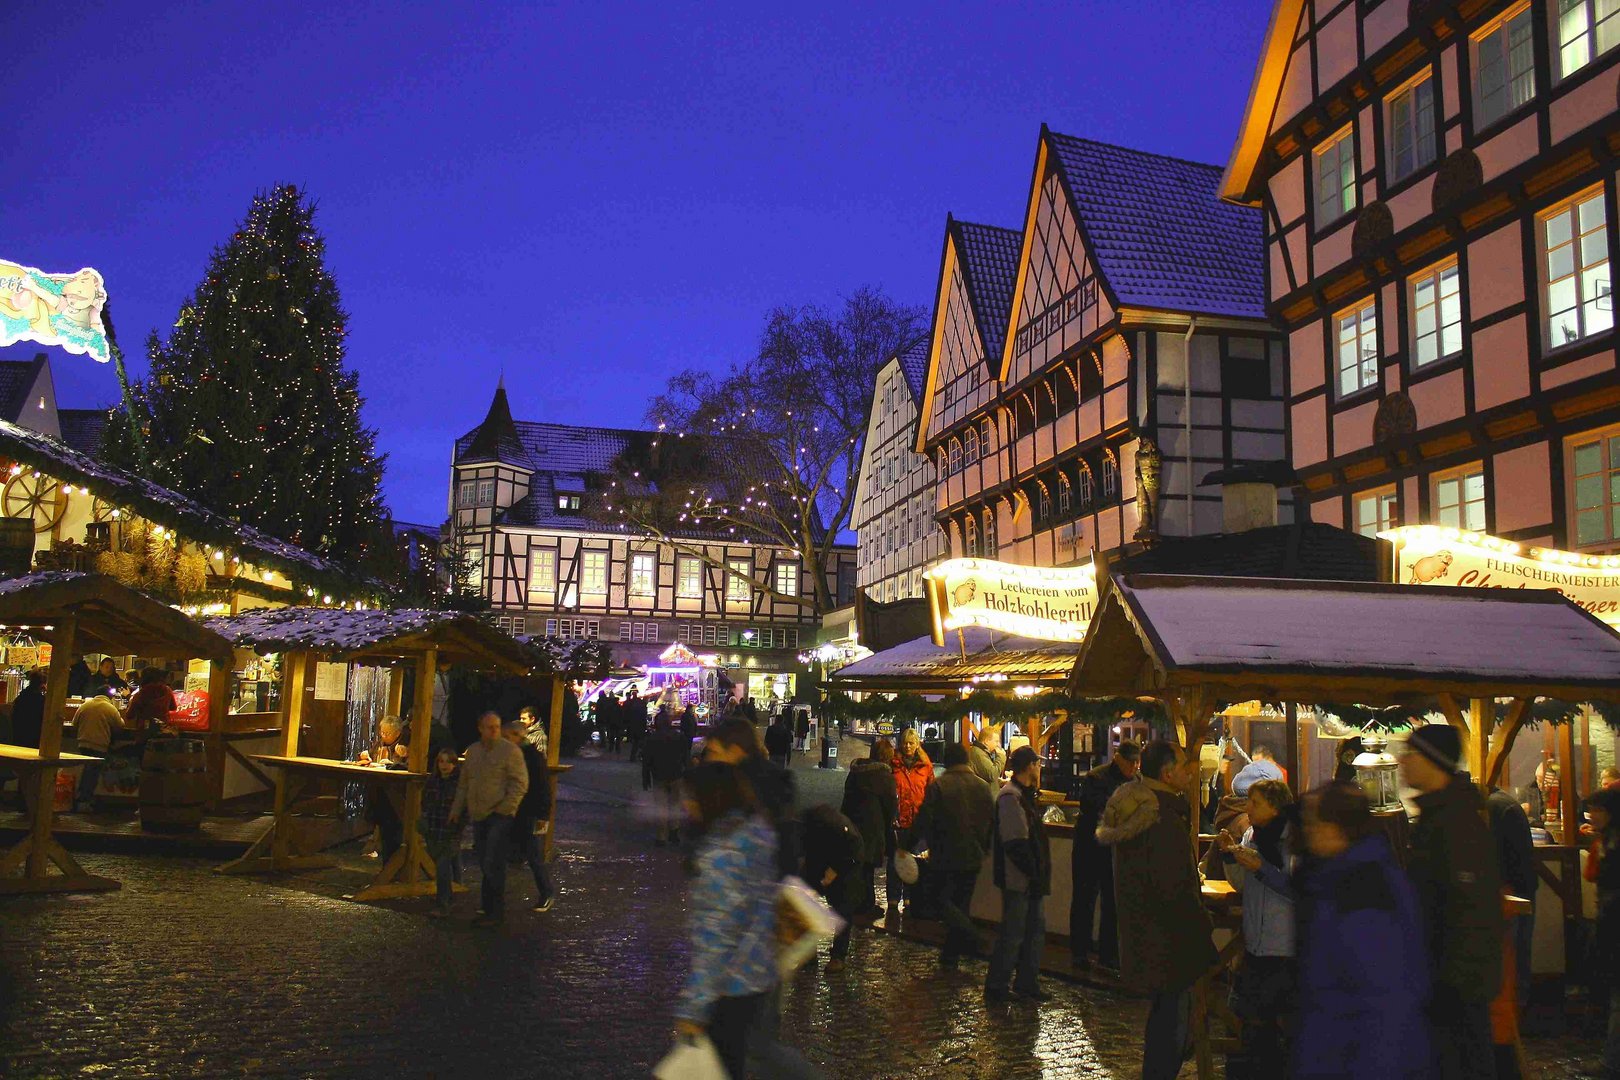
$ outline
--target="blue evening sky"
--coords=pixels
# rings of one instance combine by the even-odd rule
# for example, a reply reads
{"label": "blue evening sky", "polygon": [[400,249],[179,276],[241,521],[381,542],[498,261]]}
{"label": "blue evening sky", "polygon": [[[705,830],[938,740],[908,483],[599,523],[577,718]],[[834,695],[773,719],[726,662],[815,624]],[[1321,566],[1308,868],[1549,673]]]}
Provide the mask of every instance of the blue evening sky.
{"label": "blue evening sky", "polygon": [[[617,4],[217,3],[23,5],[7,23],[11,112],[0,160],[8,179],[0,206],[0,256],[55,272],[92,264],[105,272],[121,342],[140,375],[147,330],[166,327],[256,190],[287,180],[308,187],[351,322],[347,349],[388,462],[385,492],[397,518],[435,524],[444,518],[451,441],[480,421],[503,369],[518,418],[633,427],[670,370],[725,363],[748,354],[774,304],[832,303],[867,283],[906,301],[931,305],[945,216],[1020,226],[1039,127],[1224,164],[1270,12],[1265,0],[1028,3]],[[56,350],[51,358],[63,406],[110,404],[118,394],[112,368]]]}

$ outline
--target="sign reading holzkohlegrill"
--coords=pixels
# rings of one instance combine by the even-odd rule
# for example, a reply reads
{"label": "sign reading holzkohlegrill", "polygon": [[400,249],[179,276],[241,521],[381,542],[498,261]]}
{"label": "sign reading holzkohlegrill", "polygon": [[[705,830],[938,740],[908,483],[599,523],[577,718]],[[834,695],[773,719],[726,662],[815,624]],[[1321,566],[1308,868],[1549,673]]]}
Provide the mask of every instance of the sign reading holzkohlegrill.
{"label": "sign reading holzkohlegrill", "polygon": [[1025,637],[1063,641],[1082,641],[1096,609],[1098,595],[1094,565],[1065,568],[1039,568],[973,558],[948,560],[926,572],[936,643],[942,644],[945,631],[975,625]]}
{"label": "sign reading holzkohlegrill", "polygon": [[1396,582],[1409,585],[1445,585],[1484,588],[1555,590],[1606,624],[1620,628],[1620,556],[1589,555],[1581,553],[1523,546],[1500,538],[1438,526],[1401,526],[1378,535],[1395,543]]}

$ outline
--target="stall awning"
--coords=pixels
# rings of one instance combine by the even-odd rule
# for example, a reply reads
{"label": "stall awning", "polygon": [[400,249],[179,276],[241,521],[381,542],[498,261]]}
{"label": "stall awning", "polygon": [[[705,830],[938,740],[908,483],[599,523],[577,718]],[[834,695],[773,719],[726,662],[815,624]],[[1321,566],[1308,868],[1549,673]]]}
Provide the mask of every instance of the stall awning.
{"label": "stall awning", "polygon": [[78,651],[228,661],[232,655],[230,642],[171,606],[103,575],[71,571],[39,571],[0,581],[0,625],[34,627],[54,625],[70,615],[77,620],[73,647]]}
{"label": "stall awning", "polygon": [[1099,695],[1153,694],[1197,686],[1212,688],[1224,698],[1395,703],[1446,694],[1472,698],[1545,696],[1568,700],[1611,699],[1620,691],[1620,635],[1560,595],[1547,591],[1460,588],[1433,589],[1390,584],[1118,575],[1103,601],[1075,666],[1071,686],[1075,692]]}
{"label": "stall awning", "polygon": [[524,645],[474,616],[455,612],[412,609],[376,610],[285,608],[255,610],[237,615],[209,618],[204,623],[237,645],[266,653],[308,651],[348,660],[391,660],[419,655],[428,649],[438,650],[440,665],[462,665],[523,673],[533,666],[535,657]]}
{"label": "stall awning", "polygon": [[947,645],[936,646],[930,637],[921,637],[855,661],[830,676],[829,682],[841,690],[930,693],[953,693],[976,679],[1004,676],[1009,681],[1031,684],[1063,682],[1073,667],[1080,644],[1039,640],[1003,634],[982,628],[972,627],[946,633]]}

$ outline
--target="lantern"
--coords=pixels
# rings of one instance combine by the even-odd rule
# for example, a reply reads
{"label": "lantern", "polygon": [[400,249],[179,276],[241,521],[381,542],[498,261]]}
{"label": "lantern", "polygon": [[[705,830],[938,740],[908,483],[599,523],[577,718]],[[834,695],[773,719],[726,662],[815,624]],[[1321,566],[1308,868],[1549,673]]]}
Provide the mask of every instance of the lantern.
{"label": "lantern", "polygon": [[1375,735],[1363,735],[1363,751],[1353,759],[1352,764],[1356,771],[1356,780],[1367,796],[1375,812],[1400,807],[1398,770],[1396,758],[1387,751],[1385,740]]}

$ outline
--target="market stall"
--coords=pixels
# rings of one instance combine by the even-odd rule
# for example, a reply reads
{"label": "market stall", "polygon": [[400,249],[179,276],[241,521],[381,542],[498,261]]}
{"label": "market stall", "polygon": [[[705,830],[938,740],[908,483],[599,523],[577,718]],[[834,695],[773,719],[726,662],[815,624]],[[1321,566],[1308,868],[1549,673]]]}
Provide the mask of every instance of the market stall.
{"label": "market stall", "polygon": [[[433,894],[435,871],[416,828],[429,763],[428,752],[435,676],[440,668],[456,665],[515,674],[525,673],[535,664],[534,652],[475,617],[458,613],[417,610],[346,610],[290,608],[209,619],[207,624],[238,647],[282,655],[278,746],[275,753],[254,755],[256,763],[274,772],[274,817],[268,830],[243,856],[218,868],[222,872],[282,871],[330,865],[330,858],[296,850],[295,812],[300,793],[323,781],[363,781],[378,785],[384,797],[398,797],[405,842],[355,900],[373,900]],[[341,684],[337,667],[351,664],[385,668],[388,673],[388,713],[403,717],[406,667],[414,671],[412,702],[408,715],[413,731],[404,770],[300,753],[300,733],[320,680]],[[555,755],[560,739],[562,681],[552,678],[550,754]]]}
{"label": "market stall", "polygon": [[208,661],[213,715],[216,722],[227,704],[224,686],[231,658],[230,644],[214,631],[201,626],[177,610],[102,575],[65,571],[44,571],[0,581],[0,627],[25,633],[50,648],[41,734],[38,748],[0,744],[0,762],[21,774],[34,812],[27,838],[0,856],[0,893],[117,889],[118,882],[86,873],[51,835],[57,771],[94,762],[95,758],[61,751],[70,667],[82,653],[140,654],[176,659],[198,659]]}
{"label": "market stall", "polygon": [[[1182,744],[1193,754],[1206,739],[1221,702],[1257,700],[1298,704],[1344,703],[1429,705],[1462,734],[1470,775],[1487,790],[1496,781],[1512,745],[1538,698],[1579,701],[1620,695],[1620,635],[1557,593],[1498,589],[1420,589],[1390,584],[1120,575],[1105,593],[1073,673],[1071,689],[1088,693],[1153,695],[1163,701]],[[1205,1023],[1194,1025],[1199,1041],[1199,1076],[1212,1075],[1211,1047]],[[1288,764],[1297,765],[1297,722],[1288,726]],[[1199,1010],[1216,1008],[1205,982]]]}

